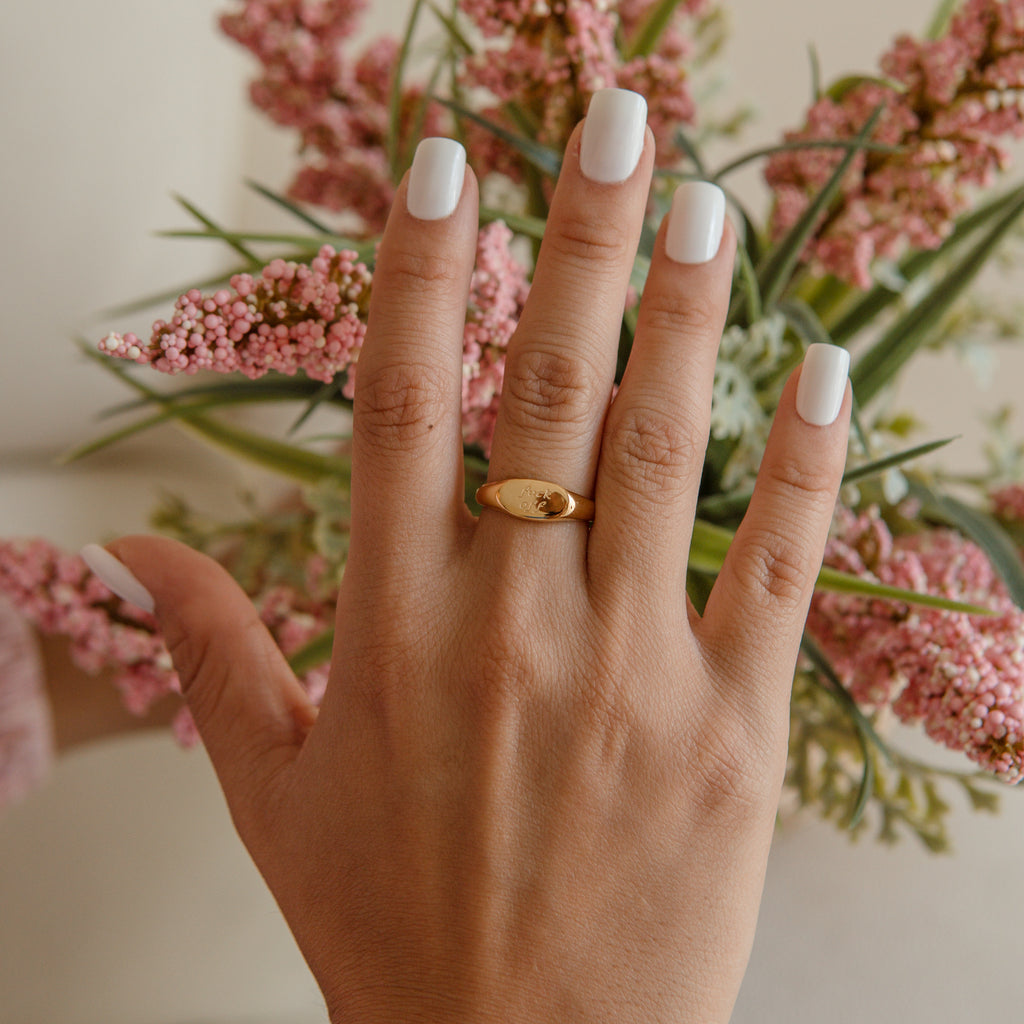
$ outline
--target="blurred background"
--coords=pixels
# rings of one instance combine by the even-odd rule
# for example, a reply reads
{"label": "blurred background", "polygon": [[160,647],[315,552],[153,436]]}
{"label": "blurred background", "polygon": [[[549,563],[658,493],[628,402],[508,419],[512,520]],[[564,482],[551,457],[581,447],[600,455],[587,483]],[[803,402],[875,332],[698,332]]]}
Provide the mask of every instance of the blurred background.
{"label": "blurred background", "polygon": [[[75,335],[97,340],[105,331],[102,309],[223,269],[225,253],[207,243],[155,239],[155,229],[188,226],[171,193],[181,193],[224,224],[274,230],[278,216],[240,184],[246,176],[282,189],[294,165],[293,138],[273,128],[246,104],[246,83],[255,63],[215,30],[216,0],[49,0],[5,6],[0,46],[0,140],[0,233],[4,248],[0,306],[0,536],[40,534],[69,548],[146,528],[148,512],[164,492],[184,494],[200,508],[220,514],[271,482],[168,428],[67,468],[54,465],[57,455],[101,430],[97,414],[126,397],[120,386],[76,352]],[[166,734],[152,733],[82,749],[61,760],[47,787],[0,820],[0,1024],[191,1024],[223,1022],[302,1024],[326,1021],[317,991],[269,895],[233,832],[203,751],[183,753]],[[1024,792],[1007,791],[1001,816],[980,816],[957,807],[952,855],[931,857],[910,838],[891,850],[863,838],[856,846],[830,826],[802,818],[782,821],[773,849],[759,931],[733,1024],[852,1024],[874,1020],[918,1023],[1019,1019],[1019,908],[1024,899]],[[807,45],[814,42],[826,81],[846,71],[874,69],[877,56],[899,30],[922,31],[932,14],[934,0],[859,0],[857,4],[804,0],[735,0],[723,101],[752,102],[758,115],[742,146],[767,143],[801,121],[811,93]],[[954,359],[931,359],[902,395],[938,436],[965,435],[945,458],[960,469],[978,460],[980,415],[1018,398],[1024,352],[1002,352],[991,389],[982,389]],[[406,0],[374,2],[366,31],[396,31]],[[118,320],[120,329],[146,330],[145,316]],[[759,203],[755,174],[742,184],[748,202]],[[1020,273],[998,285],[1019,292]]]}

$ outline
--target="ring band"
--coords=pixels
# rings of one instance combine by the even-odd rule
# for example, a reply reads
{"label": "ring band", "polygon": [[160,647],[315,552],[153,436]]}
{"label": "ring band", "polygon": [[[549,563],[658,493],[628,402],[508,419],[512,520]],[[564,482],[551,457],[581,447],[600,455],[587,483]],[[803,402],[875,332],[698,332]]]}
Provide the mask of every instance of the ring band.
{"label": "ring band", "polygon": [[513,478],[484,484],[476,491],[476,500],[480,505],[500,510],[516,518],[537,521],[568,519],[590,522],[594,519],[595,506],[592,500],[553,483],[533,479]]}

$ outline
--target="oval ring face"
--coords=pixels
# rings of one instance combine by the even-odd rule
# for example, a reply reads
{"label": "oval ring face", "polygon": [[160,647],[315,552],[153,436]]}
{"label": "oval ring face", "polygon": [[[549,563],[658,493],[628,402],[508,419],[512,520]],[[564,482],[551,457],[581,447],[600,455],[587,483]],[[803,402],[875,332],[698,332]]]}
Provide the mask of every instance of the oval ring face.
{"label": "oval ring face", "polygon": [[509,513],[520,518],[541,520],[563,518],[571,514],[575,505],[573,498],[567,490],[559,486],[548,482],[529,479],[512,479],[504,482],[498,492],[497,499],[503,509]]}

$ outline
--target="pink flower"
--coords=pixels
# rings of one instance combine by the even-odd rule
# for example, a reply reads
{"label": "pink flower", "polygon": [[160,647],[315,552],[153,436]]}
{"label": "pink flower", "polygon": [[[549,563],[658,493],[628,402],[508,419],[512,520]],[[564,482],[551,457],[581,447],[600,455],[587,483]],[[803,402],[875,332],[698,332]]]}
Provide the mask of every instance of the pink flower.
{"label": "pink flower", "polygon": [[43,633],[63,635],[69,639],[72,661],[86,672],[97,672],[106,667],[116,668],[115,682],[127,708],[137,714],[144,714],[152,703],[169,693],[180,693],[178,681],[152,616],[117,598],[91,574],[79,556],[65,553],[42,539],[0,541],[0,593],[6,596],[23,617]]}
{"label": "pink flower", "polygon": [[[901,148],[901,152],[859,154],[843,183],[841,195],[818,228],[804,256],[822,272],[829,272],[863,289],[871,284],[870,266],[877,257],[896,258],[909,248],[934,249],[950,234],[954,221],[970,204],[972,187],[987,185],[1010,160],[1003,139],[1024,134],[1024,119],[1018,90],[1024,86],[1024,24],[1021,0],[967,0],[941,39],[923,42],[901,35],[881,60],[881,72],[898,87],[867,79],[836,97],[826,96],[814,103],[801,130],[785,134],[787,141],[854,138],[878,106],[883,109],[871,140]],[[764,174],[776,197],[771,227],[776,238],[785,233],[797,220],[843,158],[841,149],[790,150],[771,157]]]}
{"label": "pink flower", "polygon": [[999,518],[1008,522],[1018,524],[1024,524],[1024,483],[1014,483],[1002,487],[993,492],[990,497],[994,514]]}
{"label": "pink flower", "polygon": [[[638,0],[616,6],[589,0],[554,0],[538,4],[532,0],[460,0],[461,9],[484,35],[487,44],[473,56],[464,59],[459,81],[465,88],[487,90],[497,102],[482,109],[483,116],[516,132],[523,129],[506,115],[505,105],[513,104],[529,118],[533,137],[560,154],[574,125],[583,117],[591,95],[601,88],[616,86],[640,91],[647,99],[650,125],[657,143],[656,158],[660,164],[672,164],[680,160],[673,135],[681,123],[693,123],[696,112],[683,64],[689,53],[689,40],[683,30],[684,21],[709,6],[705,0],[679,4],[653,53],[625,61],[617,45],[618,28],[629,39],[653,5],[653,0]],[[481,129],[470,128],[468,142],[474,165],[482,172],[499,172],[519,181],[523,172],[517,156],[507,145],[496,146]]]}
{"label": "pink flower", "polygon": [[481,230],[478,242],[476,265],[471,282],[464,339],[462,404],[464,441],[468,444],[477,445],[489,456],[502,384],[506,349],[522,310],[529,289],[526,268],[515,259],[510,248],[512,233],[503,222],[494,222]]}
{"label": "pink flower", "polygon": [[255,379],[272,370],[292,376],[300,369],[312,379],[328,382],[355,360],[363,340],[371,274],[353,251],[336,252],[325,245],[309,265],[276,259],[264,267],[257,279],[246,273],[231,278],[231,286],[206,297],[195,288],[178,298],[171,321],[156,321],[148,346],[132,334],[109,334],[99,345],[101,352],[151,366],[162,372],[192,374],[202,369],[224,373],[236,371]]}
{"label": "pink flower", "polygon": [[[357,28],[366,0],[242,0],[241,8],[220,18],[223,31],[251,51],[262,64],[262,74],[250,87],[252,102],[280,125],[298,130],[304,162],[288,191],[298,200],[357,215],[360,230],[372,235],[382,230],[395,188],[386,150],[389,126],[391,78],[397,60],[398,42],[390,37],[374,40],[355,59],[345,53],[344,44]],[[403,136],[408,135],[424,93],[416,87],[405,89],[401,105]],[[422,127],[423,134],[439,134],[443,128],[444,111],[428,105]]]}
{"label": "pink flower", "polygon": [[886,584],[939,595],[993,609],[993,616],[973,616],[847,595],[817,593],[814,598],[807,626],[856,700],[871,710],[889,704],[903,722],[921,723],[929,736],[954,750],[959,750],[1006,782],[1017,783],[1024,777],[1024,612],[1015,607],[983,551],[953,531],[939,530],[893,537],[875,508],[859,516],[842,508],[837,512],[837,529],[826,550],[825,564]]}
{"label": "pink flower", "polygon": [[[133,334],[109,334],[98,346],[105,354],[146,364],[164,373],[238,372],[255,379],[271,371],[292,375],[300,370],[313,379],[328,382],[347,371],[345,394],[352,397],[358,356],[365,334],[372,274],[353,252],[338,253],[326,245],[309,265],[274,259],[256,278],[245,273],[232,278],[231,287],[207,296],[193,289],[178,298],[170,321],[156,321],[148,345]],[[464,435],[467,443],[489,452],[503,376],[505,351],[528,292],[527,270],[511,253],[512,232],[500,221],[483,228],[478,235],[477,260],[471,282],[464,339],[463,393]]]}

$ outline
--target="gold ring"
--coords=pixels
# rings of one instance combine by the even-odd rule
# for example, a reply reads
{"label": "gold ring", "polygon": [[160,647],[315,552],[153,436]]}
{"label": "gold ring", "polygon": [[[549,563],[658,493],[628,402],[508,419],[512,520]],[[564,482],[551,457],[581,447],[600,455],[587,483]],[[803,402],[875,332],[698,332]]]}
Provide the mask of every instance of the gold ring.
{"label": "gold ring", "polygon": [[516,518],[538,521],[569,519],[590,522],[594,519],[595,506],[592,500],[553,483],[532,479],[515,478],[483,484],[476,492],[476,500],[482,506],[498,509]]}

